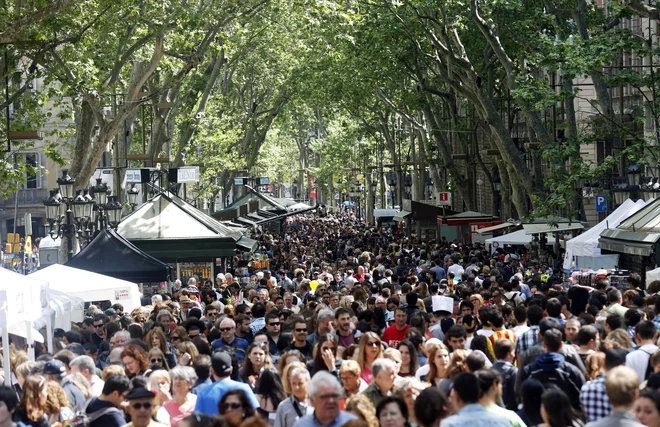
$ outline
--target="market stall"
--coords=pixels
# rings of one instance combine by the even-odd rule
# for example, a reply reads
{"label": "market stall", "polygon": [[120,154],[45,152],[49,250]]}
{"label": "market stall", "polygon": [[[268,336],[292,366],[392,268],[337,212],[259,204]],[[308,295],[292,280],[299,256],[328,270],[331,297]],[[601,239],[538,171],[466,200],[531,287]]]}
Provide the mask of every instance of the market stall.
{"label": "market stall", "polygon": [[163,262],[172,264],[176,270],[176,277],[184,281],[194,274],[203,279],[212,279],[217,273],[226,271],[227,265],[238,252],[251,252],[257,249],[257,242],[246,237],[234,228],[227,227],[215,219],[200,211],[173,194],[165,192],[159,194],[122,220],[116,232],[141,250]]}
{"label": "market stall", "polygon": [[[29,360],[34,360],[35,356],[33,344],[38,335],[34,333],[33,323],[49,310],[48,300],[49,288],[49,282],[45,280],[38,280],[18,274],[6,269],[0,268],[0,327],[2,331],[2,339],[4,343],[10,343],[9,334],[13,334],[24,337],[27,343]],[[11,375],[9,357],[9,351],[4,351],[3,356],[3,364],[5,372],[5,384],[10,385]],[[48,324],[48,335],[49,351],[52,351],[52,330]]]}
{"label": "market stall", "polygon": [[599,247],[604,254],[619,254],[619,267],[634,272],[641,274],[644,280],[647,269],[651,270],[660,264],[660,198],[652,201],[624,220],[615,228],[609,228],[602,231],[599,240]]}
{"label": "market stall", "polygon": [[49,280],[50,288],[82,299],[86,302],[96,302],[109,301],[113,304],[118,303],[123,305],[125,311],[130,313],[133,309],[140,306],[140,295],[138,286],[134,283],[87,271],[63,265],[55,264],[27,276],[34,279]]}
{"label": "market stall", "polygon": [[586,268],[596,269],[605,268],[614,268],[618,263],[618,255],[614,254],[604,256],[598,246],[598,242],[601,234],[604,230],[617,227],[622,221],[641,209],[648,203],[642,200],[634,202],[629,198],[615,210],[605,219],[593,227],[567,242],[563,266],[565,270],[570,270]]}
{"label": "market stall", "polygon": [[66,265],[72,267],[93,272],[136,283],[145,283],[162,282],[170,280],[171,267],[141,250],[111,229],[105,229],[98,234],[85,248],[69,261]]}
{"label": "market stall", "polygon": [[[503,248],[506,246],[525,246],[531,243],[533,236],[526,233],[525,230],[519,230],[514,232],[490,238],[485,240],[485,244],[492,254],[494,252],[499,248]],[[554,245],[555,241],[555,237],[547,236],[547,245],[550,246]]]}

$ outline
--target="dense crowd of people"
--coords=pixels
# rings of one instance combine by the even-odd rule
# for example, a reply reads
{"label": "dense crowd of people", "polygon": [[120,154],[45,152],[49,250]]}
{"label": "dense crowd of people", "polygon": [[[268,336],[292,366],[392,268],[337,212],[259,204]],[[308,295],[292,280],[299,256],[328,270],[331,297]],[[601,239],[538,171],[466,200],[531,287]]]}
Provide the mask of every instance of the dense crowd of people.
{"label": "dense crowd of people", "polygon": [[657,343],[660,320],[660,281],[646,288],[635,273],[622,288],[611,285],[605,277],[588,287],[564,279],[556,266],[536,265],[523,253],[502,249],[492,254],[478,246],[443,240],[424,241],[382,228],[370,227],[341,214],[334,216],[300,216],[289,222],[281,237],[263,232],[259,237],[261,249],[270,258],[269,269],[240,275],[230,271],[211,280],[176,281],[171,292],[153,295],[128,314],[120,304],[89,305],[85,321],[66,332],[58,329],[55,355],[38,348],[36,361],[29,361],[26,352],[9,346],[13,387],[0,387],[0,427],[15,425],[123,426],[222,427],[371,427],[548,426],[660,426],[660,350]]}

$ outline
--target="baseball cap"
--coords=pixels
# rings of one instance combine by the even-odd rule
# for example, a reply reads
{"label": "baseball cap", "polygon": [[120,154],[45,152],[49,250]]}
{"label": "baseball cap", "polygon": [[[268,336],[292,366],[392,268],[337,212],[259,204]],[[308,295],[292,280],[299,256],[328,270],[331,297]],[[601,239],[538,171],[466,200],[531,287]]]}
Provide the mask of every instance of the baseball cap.
{"label": "baseball cap", "polygon": [[117,314],[115,310],[113,308],[109,308],[105,310],[104,313],[107,316],[113,316]]}
{"label": "baseball cap", "polygon": [[66,369],[64,363],[57,359],[53,359],[45,363],[43,373],[51,375],[62,375],[66,374]]}
{"label": "baseball cap", "polygon": [[212,361],[211,365],[216,375],[220,377],[230,375],[232,370],[232,361],[231,356],[227,353],[223,351],[219,351],[214,353],[212,357]]}

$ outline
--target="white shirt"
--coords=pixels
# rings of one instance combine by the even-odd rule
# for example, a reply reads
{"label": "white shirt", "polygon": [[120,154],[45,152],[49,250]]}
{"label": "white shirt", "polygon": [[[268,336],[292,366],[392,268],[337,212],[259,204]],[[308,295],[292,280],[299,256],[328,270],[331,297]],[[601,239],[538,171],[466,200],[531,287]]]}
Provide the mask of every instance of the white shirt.
{"label": "white shirt", "polygon": [[516,337],[518,337],[529,330],[531,328],[525,324],[526,325],[519,325],[512,328],[513,332],[515,333]]}
{"label": "white shirt", "polygon": [[448,267],[447,272],[448,273],[453,273],[456,280],[459,280],[464,271],[463,267],[461,265],[457,264],[453,264],[452,266]]}
{"label": "white shirt", "polygon": [[480,335],[488,338],[495,332],[492,330],[484,329],[480,329],[475,332],[476,335]]}
{"label": "white shirt", "polygon": [[627,354],[625,366],[635,370],[641,382],[645,379],[649,358],[660,348],[653,344],[645,344],[638,349]]}
{"label": "white shirt", "polygon": [[93,397],[97,397],[101,395],[104,386],[104,382],[98,375],[94,374],[95,375],[92,375],[90,383],[91,393]]}

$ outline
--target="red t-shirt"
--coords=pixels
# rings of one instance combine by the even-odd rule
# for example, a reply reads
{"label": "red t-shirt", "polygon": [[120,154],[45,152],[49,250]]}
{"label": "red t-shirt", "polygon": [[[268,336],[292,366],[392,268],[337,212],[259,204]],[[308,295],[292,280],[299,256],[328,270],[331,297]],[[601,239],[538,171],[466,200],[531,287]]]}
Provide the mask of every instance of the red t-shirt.
{"label": "red t-shirt", "polygon": [[390,326],[385,330],[383,335],[382,340],[385,341],[390,348],[396,348],[399,342],[403,341],[407,330],[411,327],[407,323],[403,330],[398,330],[395,325]]}

